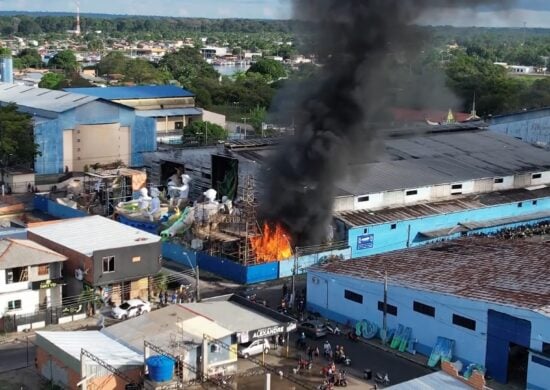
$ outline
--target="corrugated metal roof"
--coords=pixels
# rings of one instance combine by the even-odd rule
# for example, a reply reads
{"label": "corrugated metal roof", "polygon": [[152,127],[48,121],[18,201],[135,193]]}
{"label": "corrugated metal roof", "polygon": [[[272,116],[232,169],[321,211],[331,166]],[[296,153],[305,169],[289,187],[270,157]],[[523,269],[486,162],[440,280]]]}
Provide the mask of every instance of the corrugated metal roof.
{"label": "corrugated metal roof", "polygon": [[336,217],[344,222],[348,225],[353,227],[414,219],[428,216],[445,214],[515,202],[528,201],[550,196],[550,188],[544,187],[532,191],[525,189],[519,189],[482,194],[465,196],[444,201],[424,203],[401,207],[383,209],[374,211],[370,210],[362,210],[336,213]]}
{"label": "corrugated metal roof", "polygon": [[66,88],[65,91],[70,92],[93,96],[107,100],[118,100],[141,99],[169,98],[174,97],[193,97],[194,94],[182,88],[168,85],[157,85],[153,86],[137,86],[115,87],[108,87],[70,88]]}
{"label": "corrugated metal roof", "polygon": [[313,267],[311,271],[315,270],[375,281],[383,283],[383,272],[387,271],[389,284],[420,290],[524,308],[539,311],[548,306],[550,301],[550,285],[547,274],[550,267],[550,243],[529,242],[524,240],[509,240],[472,237],[436,244],[371,256],[354,260],[333,262]]}
{"label": "corrugated metal roof", "polygon": [[144,364],[143,357],[139,354],[98,331],[77,331],[63,332],[40,331],[36,332],[39,337],[37,340],[38,345],[43,346],[40,342],[39,338],[43,338],[75,359],[80,363],[81,350],[84,349],[112,366],[118,368],[128,366],[141,366]]}
{"label": "corrugated metal roof", "polygon": [[139,245],[155,243],[160,241],[160,237],[100,216],[90,216],[88,217],[68,219],[54,222],[45,225],[29,228],[28,231],[46,239],[83,254],[90,257],[95,251]]}
{"label": "corrugated metal roof", "polygon": [[6,269],[14,267],[29,266],[63,261],[67,260],[67,257],[45,247],[32,241],[24,239],[2,239],[0,242],[0,269]]}
{"label": "corrugated metal roof", "polygon": [[205,317],[192,312],[179,305],[170,305],[166,307],[122,322],[108,327],[102,330],[103,333],[129,347],[137,351],[142,351],[144,339],[162,348],[170,348],[175,338],[179,341],[187,345],[200,344],[205,333],[215,338],[223,338],[232,334],[233,332]]}
{"label": "corrugated metal roof", "polygon": [[150,110],[142,110],[136,111],[136,115],[144,117],[152,117],[156,118],[160,117],[187,116],[198,116],[203,114],[202,110],[192,107],[187,108],[168,109]]}
{"label": "corrugated metal roof", "polygon": [[26,107],[33,109],[48,111],[56,113],[61,113],[70,110],[98,99],[97,97],[81,94],[58,91],[48,89],[17,85],[12,84],[0,83],[0,102],[5,103],[14,103],[19,106]]}
{"label": "corrugated metal roof", "polygon": [[433,373],[388,387],[387,390],[443,390],[441,389],[450,390],[471,390],[472,388],[459,380],[459,379],[453,377],[442,371]]}
{"label": "corrugated metal roof", "polygon": [[491,178],[525,172],[536,172],[550,169],[550,154],[546,151],[508,136],[484,130],[465,129],[460,131],[412,134],[385,140],[386,153],[370,155],[366,154],[362,157],[363,162],[350,166],[348,173],[337,185],[341,192],[356,195],[356,196],[401,189],[413,189],[436,184],[461,182],[481,178]]}

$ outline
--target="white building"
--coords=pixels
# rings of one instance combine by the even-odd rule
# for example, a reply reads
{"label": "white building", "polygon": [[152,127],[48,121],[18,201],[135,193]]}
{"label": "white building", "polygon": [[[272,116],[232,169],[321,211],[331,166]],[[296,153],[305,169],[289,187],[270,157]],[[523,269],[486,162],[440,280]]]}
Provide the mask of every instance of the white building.
{"label": "white building", "polygon": [[68,258],[32,241],[23,239],[2,239],[0,243],[0,331],[11,329],[7,323],[13,316],[17,316],[36,313],[40,309],[44,309],[61,305],[62,297],[62,264]]}

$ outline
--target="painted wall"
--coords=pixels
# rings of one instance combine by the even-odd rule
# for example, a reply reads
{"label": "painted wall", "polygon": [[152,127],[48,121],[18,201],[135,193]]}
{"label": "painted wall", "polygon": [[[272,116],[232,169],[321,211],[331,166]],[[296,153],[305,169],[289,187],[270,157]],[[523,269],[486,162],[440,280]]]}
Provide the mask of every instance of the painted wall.
{"label": "painted wall", "polygon": [[[95,101],[60,114],[55,118],[36,123],[34,129],[35,141],[39,146],[42,155],[37,157],[35,161],[35,169],[37,174],[46,174],[63,173],[65,166],[69,166],[72,161],[67,144],[64,148],[64,138],[69,140],[69,136],[63,133],[67,130],[74,130],[80,125],[94,125],[119,124],[119,128],[129,128],[130,156],[128,156],[131,166],[139,166],[143,163],[141,153],[156,151],[155,122],[154,118],[137,117],[132,109],[121,107],[103,101]],[[93,164],[98,157],[106,156],[105,150],[96,150],[97,156],[85,156],[90,160],[86,164]],[[74,149],[78,147],[76,141],[78,134],[73,134],[73,157]],[[113,154],[112,162],[121,158],[113,153],[106,154]],[[122,136],[121,142],[126,142]],[[65,155],[63,150],[67,151]]]}
{"label": "painted wall", "polygon": [[205,253],[199,252],[197,255],[197,260],[199,268],[208,271],[225,278],[242,284],[250,284],[277,279],[279,274],[279,262],[273,262],[250,266],[244,266],[231,260],[216,257],[208,255]]}
{"label": "painted wall", "polygon": [[[418,233],[423,232],[447,228],[450,229],[459,223],[491,220],[518,216],[546,211],[550,210],[550,198],[536,199],[536,205],[533,201],[521,202],[521,208],[518,202],[458,212],[420,218],[352,228],[348,232],[348,242],[355,258],[421,245],[443,239],[429,240]],[[511,227],[526,224],[521,222],[520,224],[506,225],[474,231],[474,233],[489,233],[497,231],[505,227]],[[450,235],[444,238],[450,239],[459,237],[460,233]],[[540,222],[536,220],[531,223]]]}
{"label": "painted wall", "polygon": [[[398,283],[393,283],[390,278],[388,290],[388,304],[397,306],[397,316],[387,315],[388,329],[396,328],[399,324],[412,327],[412,337],[418,340],[416,348],[419,353],[426,355],[430,354],[438,336],[443,336],[456,341],[452,359],[459,359],[466,363],[471,362],[486,364],[487,311],[491,309],[530,321],[531,325],[531,350],[542,351],[542,342],[550,342],[550,318],[536,312],[512,307],[407,288]],[[321,313],[325,317],[344,323],[350,320],[354,322],[364,319],[382,326],[383,313],[378,308],[378,302],[383,302],[383,283],[373,282],[341,275],[325,273],[318,270],[309,270],[307,278],[307,300],[308,310]],[[543,388],[547,384],[546,379],[550,377],[550,368],[544,367],[530,361],[528,368],[528,383]],[[472,330],[452,324],[453,313],[476,321],[476,329]],[[413,310],[414,300],[435,307],[435,317],[424,315]],[[346,289],[363,296],[363,303],[358,303],[345,298],[344,293]]]}
{"label": "painted wall", "polygon": [[[343,249],[339,249],[318,253],[298,257],[296,274],[302,274],[307,272],[307,268],[313,265],[321,263],[329,258],[329,257],[334,256],[342,257],[344,259],[350,259],[352,256],[350,247]],[[294,258],[286,260],[279,261],[279,278],[292,276],[295,263]]]}
{"label": "painted wall", "polygon": [[489,129],[495,132],[505,134],[532,144],[538,145],[546,148],[550,148],[550,109],[545,109],[503,116],[495,117],[491,119]]}
{"label": "painted wall", "polygon": [[190,268],[192,267],[196,267],[197,263],[197,252],[196,252],[177,243],[167,242],[162,242],[162,254],[163,258],[176,262],[182,265]]}

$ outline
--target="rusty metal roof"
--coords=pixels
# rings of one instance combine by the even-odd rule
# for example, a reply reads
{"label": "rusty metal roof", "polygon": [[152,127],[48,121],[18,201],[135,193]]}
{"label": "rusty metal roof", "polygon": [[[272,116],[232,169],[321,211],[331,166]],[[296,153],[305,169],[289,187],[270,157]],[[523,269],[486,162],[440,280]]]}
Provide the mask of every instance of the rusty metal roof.
{"label": "rusty metal roof", "polygon": [[550,187],[545,187],[534,190],[520,189],[465,196],[437,202],[424,203],[401,207],[381,209],[382,210],[362,210],[337,213],[335,216],[349,226],[353,227],[407,220],[436,215],[445,214],[515,202],[519,202],[533,200],[550,196]]}
{"label": "rusty metal roof", "polygon": [[327,272],[381,282],[383,273],[387,270],[389,284],[461,297],[536,310],[542,314],[550,315],[550,286],[547,273],[550,268],[550,242],[536,243],[523,240],[505,240],[494,238],[463,238],[452,241],[352,260],[325,263],[311,268],[311,271]]}

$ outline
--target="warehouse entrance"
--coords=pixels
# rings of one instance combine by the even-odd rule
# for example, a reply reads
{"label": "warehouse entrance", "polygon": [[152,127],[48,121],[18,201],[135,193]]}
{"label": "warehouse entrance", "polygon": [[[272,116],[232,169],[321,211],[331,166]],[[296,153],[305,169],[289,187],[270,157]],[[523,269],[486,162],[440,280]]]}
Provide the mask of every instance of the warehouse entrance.
{"label": "warehouse entrance", "polygon": [[500,383],[513,383],[525,387],[527,375],[528,357],[528,349],[530,345],[531,324],[530,321],[511,316],[507,314],[492,310],[488,310],[487,346],[486,361],[487,373]]}

